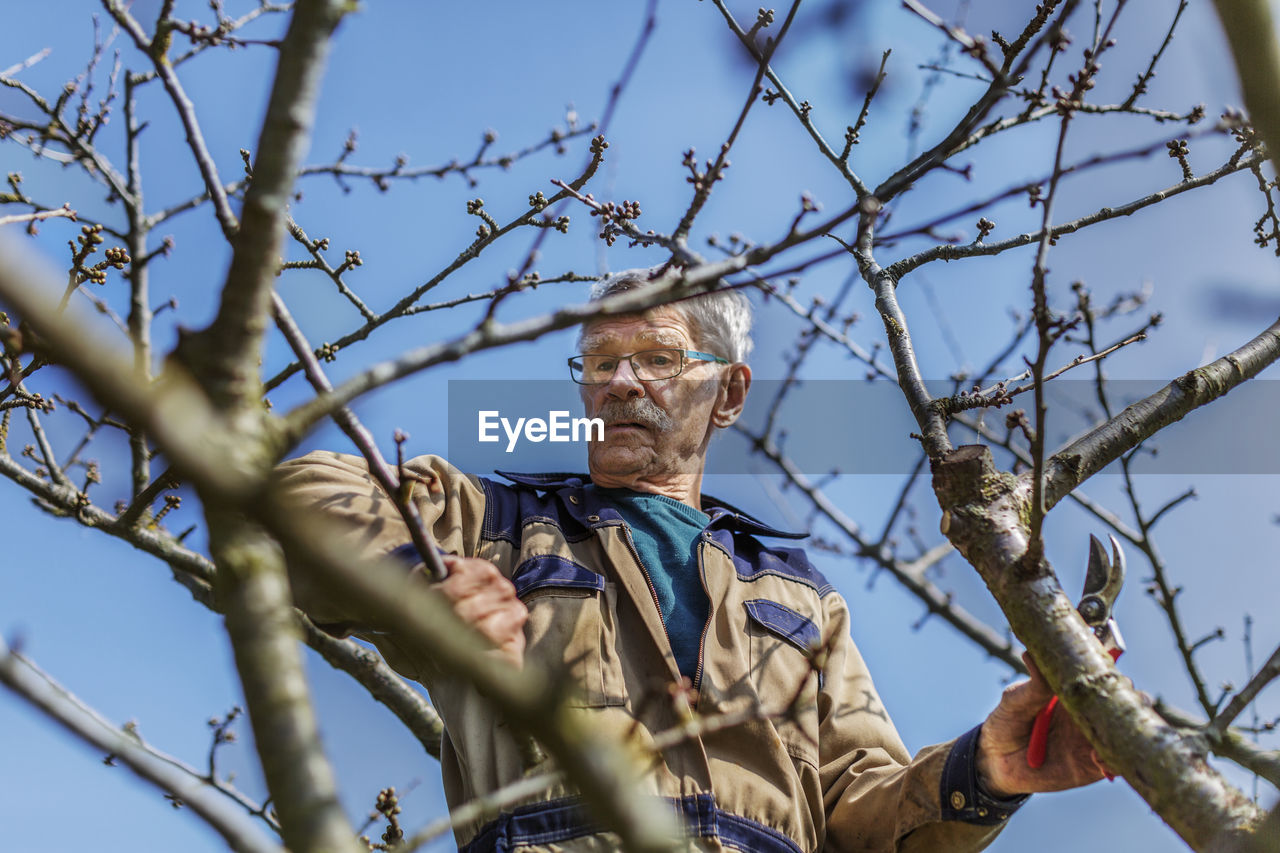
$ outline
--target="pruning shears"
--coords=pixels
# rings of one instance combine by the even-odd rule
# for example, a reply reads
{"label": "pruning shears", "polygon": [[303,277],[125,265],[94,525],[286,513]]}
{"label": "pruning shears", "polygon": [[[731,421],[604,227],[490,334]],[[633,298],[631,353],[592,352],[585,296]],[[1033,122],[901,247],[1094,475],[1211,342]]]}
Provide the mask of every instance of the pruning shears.
{"label": "pruning shears", "polygon": [[[1077,606],[1077,610],[1086,623],[1092,628],[1096,637],[1115,662],[1126,649],[1117,624],[1112,615],[1113,606],[1125,579],[1125,560],[1123,552],[1114,536],[1109,536],[1112,552],[1110,560],[1102,543],[1091,535],[1089,557],[1083,594]],[[1046,758],[1050,725],[1054,711],[1060,701],[1055,695],[1041,710],[1035,719],[1027,752],[1027,763],[1033,769],[1042,766]]]}

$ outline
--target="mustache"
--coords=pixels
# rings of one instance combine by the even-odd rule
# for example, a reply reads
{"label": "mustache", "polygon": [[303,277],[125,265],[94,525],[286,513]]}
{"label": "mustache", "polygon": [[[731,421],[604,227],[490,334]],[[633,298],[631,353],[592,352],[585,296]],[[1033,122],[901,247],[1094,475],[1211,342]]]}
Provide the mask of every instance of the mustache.
{"label": "mustache", "polygon": [[668,431],[676,425],[674,419],[648,398],[641,397],[630,400],[613,400],[605,402],[595,414],[608,425],[620,423],[636,423],[660,431]]}

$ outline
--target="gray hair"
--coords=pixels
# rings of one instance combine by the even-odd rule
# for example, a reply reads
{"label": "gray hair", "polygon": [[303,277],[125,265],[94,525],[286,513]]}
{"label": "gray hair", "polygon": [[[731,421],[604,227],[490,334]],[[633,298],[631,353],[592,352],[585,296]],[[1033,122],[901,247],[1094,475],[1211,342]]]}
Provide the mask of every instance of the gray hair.
{"label": "gray hair", "polygon": [[[688,323],[695,338],[695,345],[714,355],[718,355],[732,362],[745,362],[753,347],[750,332],[752,315],[750,302],[744,294],[737,290],[722,290],[670,303],[669,307],[679,312]],[[629,269],[613,273],[596,282],[591,288],[590,301],[597,301],[614,294],[648,287],[664,268],[660,267]]]}

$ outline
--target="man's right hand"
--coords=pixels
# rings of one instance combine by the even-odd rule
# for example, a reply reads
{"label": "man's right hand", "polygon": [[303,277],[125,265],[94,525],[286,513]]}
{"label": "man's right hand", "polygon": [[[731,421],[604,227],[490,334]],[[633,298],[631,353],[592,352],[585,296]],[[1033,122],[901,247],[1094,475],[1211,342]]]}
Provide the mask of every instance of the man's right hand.
{"label": "man's right hand", "polygon": [[494,645],[499,656],[518,667],[522,665],[525,646],[524,626],[528,616],[527,608],[517,596],[514,585],[504,577],[493,563],[483,559],[443,555],[442,559],[449,575],[435,587],[450,600],[459,617],[474,627]]}

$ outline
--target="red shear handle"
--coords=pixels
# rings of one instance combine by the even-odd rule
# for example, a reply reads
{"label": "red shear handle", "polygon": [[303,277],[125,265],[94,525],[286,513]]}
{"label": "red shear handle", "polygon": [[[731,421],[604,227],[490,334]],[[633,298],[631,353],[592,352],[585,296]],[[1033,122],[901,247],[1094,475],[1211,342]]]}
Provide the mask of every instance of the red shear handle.
{"label": "red shear handle", "polygon": [[1028,766],[1033,769],[1039,769],[1043,764],[1047,755],[1048,735],[1053,713],[1058,704],[1059,700],[1057,696],[1053,696],[1037,715],[1034,722],[1026,757]]}
{"label": "red shear handle", "polygon": [[[1026,756],[1028,766],[1033,769],[1038,769],[1044,764],[1047,754],[1049,730],[1053,714],[1059,702],[1058,696],[1054,695],[1038,713],[1034,721]],[[1112,648],[1107,650],[1115,662],[1122,653],[1120,648]]]}

